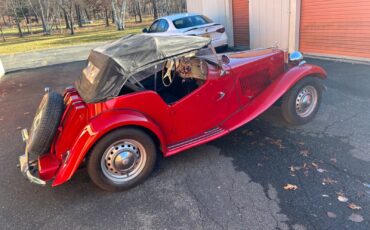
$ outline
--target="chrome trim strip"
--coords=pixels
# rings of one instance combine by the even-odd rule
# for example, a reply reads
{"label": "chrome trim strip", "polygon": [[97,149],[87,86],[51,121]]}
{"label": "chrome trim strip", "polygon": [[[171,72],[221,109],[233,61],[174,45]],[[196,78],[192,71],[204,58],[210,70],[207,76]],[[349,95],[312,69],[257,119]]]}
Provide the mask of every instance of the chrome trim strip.
{"label": "chrome trim strip", "polygon": [[172,145],[168,147],[169,150],[173,150],[187,145],[191,144],[195,142],[209,137],[220,133],[224,130],[223,129],[219,127],[218,127],[211,129],[205,132],[201,135],[190,139],[188,139],[182,142],[175,144]]}

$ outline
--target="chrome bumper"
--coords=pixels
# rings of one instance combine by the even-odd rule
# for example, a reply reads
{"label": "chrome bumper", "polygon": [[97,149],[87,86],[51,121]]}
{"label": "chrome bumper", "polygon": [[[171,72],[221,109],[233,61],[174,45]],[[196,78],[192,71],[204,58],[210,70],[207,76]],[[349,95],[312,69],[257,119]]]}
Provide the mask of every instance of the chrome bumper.
{"label": "chrome bumper", "polygon": [[27,144],[29,137],[27,129],[23,129],[22,132],[22,138],[23,140],[26,144],[25,153],[19,157],[19,166],[22,173],[30,182],[36,184],[44,186],[46,183],[45,181],[35,176],[34,176],[32,172],[35,171],[37,165],[37,161],[29,161],[29,154],[27,148]]}

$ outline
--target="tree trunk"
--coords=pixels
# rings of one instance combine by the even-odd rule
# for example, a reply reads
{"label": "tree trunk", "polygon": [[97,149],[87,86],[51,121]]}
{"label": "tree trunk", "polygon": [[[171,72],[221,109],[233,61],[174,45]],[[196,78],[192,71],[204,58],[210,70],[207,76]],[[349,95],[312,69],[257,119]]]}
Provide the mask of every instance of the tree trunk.
{"label": "tree trunk", "polygon": [[39,19],[37,15],[38,14],[34,14],[35,20],[38,25],[39,23]]}
{"label": "tree trunk", "polygon": [[73,19],[73,15],[71,15],[70,18],[70,35],[74,35],[75,32],[74,31]]}
{"label": "tree trunk", "polygon": [[[117,30],[124,30],[124,25],[123,23],[124,17],[121,16],[124,15],[125,9],[125,0],[122,1],[122,4],[121,9],[118,10],[117,7],[117,2],[116,0],[112,0],[112,9],[115,16],[115,23]],[[118,11],[120,12],[117,12]]]}
{"label": "tree trunk", "polygon": [[67,14],[65,9],[63,8],[62,8],[64,16],[65,23],[66,25],[66,29],[70,29],[70,24],[69,23]]}
{"label": "tree trunk", "polygon": [[154,19],[155,21],[158,17],[158,12],[156,2],[156,0],[151,0],[152,2],[153,11],[154,15]]}
{"label": "tree trunk", "polygon": [[87,19],[87,20],[91,20],[91,18],[86,8],[84,9]]}
{"label": "tree trunk", "polygon": [[109,23],[108,10],[109,9],[105,8],[105,21],[106,27],[109,27]]}
{"label": "tree trunk", "polygon": [[15,13],[16,24],[18,29],[19,37],[23,37],[23,33],[21,28],[19,19],[17,15]]}
{"label": "tree trunk", "polygon": [[2,15],[2,18],[5,26],[7,26],[7,23],[5,19],[4,15]]}
{"label": "tree trunk", "polygon": [[5,35],[4,37],[3,31],[1,25],[0,26],[0,32],[2,36],[3,42],[6,42]]}
{"label": "tree trunk", "polygon": [[42,24],[43,26],[43,30],[45,34],[50,34],[50,28],[47,20],[44,13],[44,9],[42,4],[40,0],[38,0],[39,5],[41,13]]}
{"label": "tree trunk", "polygon": [[81,12],[80,7],[79,5],[75,5],[76,15],[78,23],[78,25],[81,29],[82,25],[83,27],[82,23]]}
{"label": "tree trunk", "polygon": [[10,1],[11,5],[10,6],[13,12],[16,22],[17,27],[18,29],[19,37],[23,37],[23,33],[21,28],[19,19],[17,13],[17,9],[14,2],[12,1]]}
{"label": "tree trunk", "polygon": [[115,17],[113,9],[111,14],[112,18],[112,23],[115,23]]}
{"label": "tree trunk", "polygon": [[24,13],[24,12],[22,4],[20,7],[23,18],[26,20],[26,28],[29,35],[30,33],[33,34],[30,32],[29,25],[28,17],[27,19],[25,14]]}
{"label": "tree trunk", "polygon": [[137,0],[137,10],[139,18],[139,22],[142,23],[142,15],[141,11],[140,0]]}

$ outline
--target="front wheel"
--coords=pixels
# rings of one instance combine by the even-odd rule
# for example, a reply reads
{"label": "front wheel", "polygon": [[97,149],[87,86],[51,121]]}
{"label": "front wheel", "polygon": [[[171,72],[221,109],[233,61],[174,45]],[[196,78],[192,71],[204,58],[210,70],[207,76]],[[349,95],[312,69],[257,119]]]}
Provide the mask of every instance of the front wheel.
{"label": "front wheel", "polygon": [[157,152],[155,145],[151,137],[146,133],[136,128],[121,128],[108,134],[99,141],[93,148],[87,160],[87,171],[92,181],[99,187],[108,191],[123,191],[135,186],[144,181],[151,173],[155,165]]}
{"label": "front wheel", "polygon": [[313,120],[318,111],[321,103],[323,86],[322,85],[317,78],[311,77],[307,77],[300,81],[293,87],[283,96],[281,108],[284,119],[289,123],[293,125],[303,125]]}

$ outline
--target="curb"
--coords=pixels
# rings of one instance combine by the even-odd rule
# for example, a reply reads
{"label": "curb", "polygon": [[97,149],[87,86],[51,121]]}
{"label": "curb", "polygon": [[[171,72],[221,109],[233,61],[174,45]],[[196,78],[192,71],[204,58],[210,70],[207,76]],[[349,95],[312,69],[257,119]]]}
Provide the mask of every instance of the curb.
{"label": "curb", "polygon": [[5,75],[5,71],[1,60],[0,58],[0,79]]}

